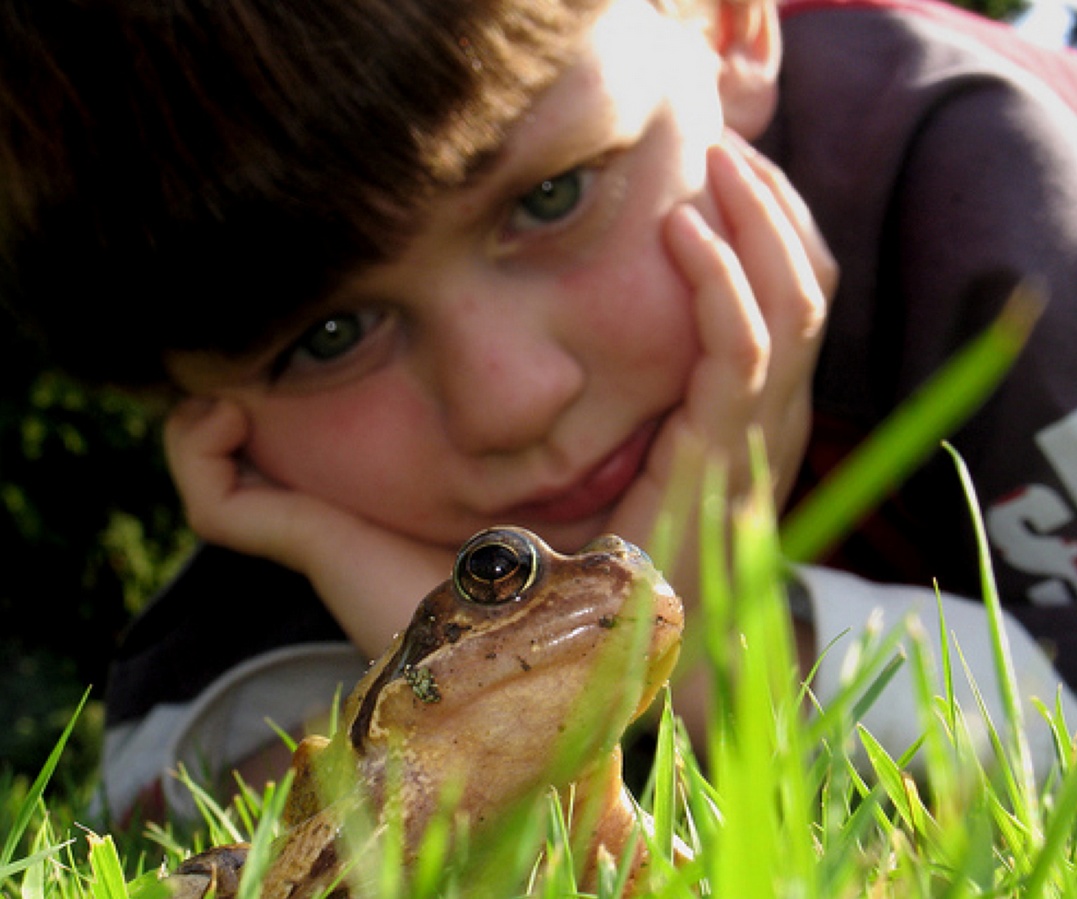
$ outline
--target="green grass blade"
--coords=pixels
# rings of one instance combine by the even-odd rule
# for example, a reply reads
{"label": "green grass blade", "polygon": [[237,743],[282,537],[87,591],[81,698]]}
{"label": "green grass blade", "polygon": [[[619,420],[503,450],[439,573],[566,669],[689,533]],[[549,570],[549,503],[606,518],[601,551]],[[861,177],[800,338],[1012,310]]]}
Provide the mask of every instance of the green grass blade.
{"label": "green grass blade", "polygon": [[233,821],[223,806],[203,787],[195,781],[185,766],[181,762],[175,776],[189,792],[199,812],[201,818],[209,828],[211,844],[215,845],[232,842],[241,842],[246,838]]}
{"label": "green grass blade", "polygon": [[[20,892],[21,899],[45,899],[45,884],[46,880],[45,873],[46,859],[53,854],[49,849],[32,855],[29,863],[21,866],[26,872],[22,880]],[[0,873],[0,883],[8,876]]]}
{"label": "green grass blade", "polygon": [[1020,796],[1015,795],[1014,800],[1024,811],[1027,825],[1038,830],[1042,824],[1039,819],[1033,766],[1025,729],[1023,711],[1017,688],[1017,681],[1004,623],[1000,598],[991,563],[989,546],[982,516],[972,480],[963,459],[949,444],[945,444],[953,459],[967,499],[975,532],[980,564],[983,600],[987,613],[995,670],[997,674],[1007,728],[1005,741]]}
{"label": "green grass blade", "polygon": [[423,833],[420,848],[411,877],[411,896],[424,898],[436,896],[444,879],[445,871],[451,859],[452,833],[452,809],[458,800],[459,788],[445,790],[446,795],[442,797],[438,813],[434,815]]}
{"label": "green grass blade", "polygon": [[128,895],[123,869],[112,837],[108,835],[102,837],[88,832],[87,839],[89,846],[88,856],[92,874],[91,893],[94,899],[127,899]]}
{"label": "green grass blade", "polygon": [[1049,888],[1055,881],[1063,876],[1064,869],[1069,866],[1072,874],[1072,863],[1074,824],[1077,819],[1077,768],[1073,768],[1068,774],[1056,795],[1042,845],[1039,850],[1035,863],[1024,884],[1024,899],[1037,899],[1051,895]]}
{"label": "green grass blade", "polygon": [[75,841],[68,840],[59,844],[47,847],[23,858],[8,863],[0,867],[0,882],[26,870],[36,864],[56,855]]}
{"label": "green grass blade", "polygon": [[290,768],[279,785],[271,784],[267,788],[262,807],[262,813],[251,840],[251,846],[242,870],[236,899],[256,899],[260,892],[262,881],[272,861],[272,850],[273,842],[295,773]]}
{"label": "green grass blade", "polygon": [[1056,694],[1053,708],[1048,708],[1040,699],[1033,697],[1030,701],[1047,723],[1050,730],[1054,753],[1060,770],[1063,775],[1072,768],[1071,749],[1069,731],[1062,705],[1062,697],[1063,685],[1060,684]]}
{"label": "green grass blade", "polygon": [[664,858],[670,858],[673,852],[676,806],[675,727],[668,687],[665,692],[661,719],[659,727],[654,767],[653,839],[657,853]]}
{"label": "green grass blade", "polygon": [[[755,441],[753,451],[755,489],[749,501],[734,511],[729,570],[716,563],[703,588],[704,626],[710,633],[709,647],[718,676],[709,752],[722,823],[709,831],[717,836],[705,866],[713,894],[734,896],[817,895],[817,882],[808,783],[804,775],[803,722],[791,623],[785,601],[784,566],[779,549],[761,447]],[[706,502],[701,519],[713,536],[704,538],[704,545],[712,545],[725,517],[720,510],[708,515]]]}
{"label": "green grass blade", "polygon": [[0,870],[12,862],[17,847],[32,819],[34,813],[57,766],[79,716],[89,698],[90,690],[87,688],[61,735],[27,794],[24,798],[0,853]]}

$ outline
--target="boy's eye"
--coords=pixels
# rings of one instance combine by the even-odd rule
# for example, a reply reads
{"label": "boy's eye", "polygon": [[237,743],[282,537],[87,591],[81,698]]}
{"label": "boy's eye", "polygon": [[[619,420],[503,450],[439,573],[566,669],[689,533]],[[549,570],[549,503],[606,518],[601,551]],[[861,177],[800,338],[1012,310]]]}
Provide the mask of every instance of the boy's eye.
{"label": "boy's eye", "polygon": [[335,315],[310,329],[299,341],[296,348],[318,361],[328,361],[348,351],[362,338],[363,330],[358,315]]}
{"label": "boy's eye", "polygon": [[387,319],[383,311],[377,310],[365,310],[357,313],[337,313],[325,318],[309,329],[275,361],[271,373],[274,380],[281,378],[287,373],[299,373],[311,367],[332,362],[351,353],[371,337]]}
{"label": "boy's eye", "polygon": [[574,168],[557,176],[544,180],[518,199],[509,224],[510,229],[515,232],[523,232],[559,221],[570,215],[577,207],[583,198],[594,175],[591,169]]}

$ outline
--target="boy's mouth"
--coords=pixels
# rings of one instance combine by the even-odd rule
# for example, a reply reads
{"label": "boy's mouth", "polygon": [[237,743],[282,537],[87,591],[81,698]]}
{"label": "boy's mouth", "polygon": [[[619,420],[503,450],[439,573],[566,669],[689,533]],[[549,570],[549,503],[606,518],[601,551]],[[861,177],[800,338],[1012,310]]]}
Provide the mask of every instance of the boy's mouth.
{"label": "boy's mouth", "polygon": [[592,516],[608,508],[621,498],[635,480],[645,461],[659,424],[656,419],[644,425],[577,481],[566,488],[505,510],[501,516],[504,521],[552,525],[578,521]]}

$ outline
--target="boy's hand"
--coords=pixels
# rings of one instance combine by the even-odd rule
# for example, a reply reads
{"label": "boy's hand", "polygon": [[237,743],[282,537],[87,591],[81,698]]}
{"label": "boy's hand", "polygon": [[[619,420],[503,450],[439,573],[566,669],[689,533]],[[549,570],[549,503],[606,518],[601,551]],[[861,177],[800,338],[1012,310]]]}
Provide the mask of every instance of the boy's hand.
{"label": "boy's hand", "polygon": [[324,603],[359,649],[372,658],[380,654],[394,633],[405,626],[418,600],[451,573],[453,553],[380,529],[319,499],[271,482],[243,461],[242,451],[249,437],[248,417],[236,403],[195,397],[176,406],[165,427],[165,453],[192,528],[203,539],[243,553],[268,558],[307,576]]}
{"label": "boy's hand", "polygon": [[[787,498],[801,460],[810,425],[812,374],[823,332],[827,303],[837,285],[837,268],[805,204],[777,168],[732,133],[726,142],[709,151],[707,189],[695,205],[676,206],[665,221],[668,250],[695,294],[700,352],[682,403],[665,424],[648,458],[646,471],[620,506],[610,527],[632,539],[646,541],[669,482],[675,456],[688,450],[687,457],[714,459],[724,466],[730,502],[745,496],[751,485],[748,432],[758,428],[765,441],[778,508]],[[696,591],[694,558],[699,549],[690,540],[674,580],[682,595],[689,599]]]}

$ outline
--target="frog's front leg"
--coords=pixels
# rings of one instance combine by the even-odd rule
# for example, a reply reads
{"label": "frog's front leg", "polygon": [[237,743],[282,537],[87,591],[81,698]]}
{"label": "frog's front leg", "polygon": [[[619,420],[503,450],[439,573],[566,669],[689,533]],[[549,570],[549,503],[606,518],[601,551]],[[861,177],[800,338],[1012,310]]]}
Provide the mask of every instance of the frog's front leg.
{"label": "frog's front leg", "polygon": [[[597,765],[576,781],[571,832],[591,834],[580,879],[581,889],[588,893],[597,891],[600,860],[604,857],[619,865],[624,862],[627,853],[632,852],[623,896],[638,896],[647,886],[647,873],[650,857],[646,836],[652,831],[653,822],[649,814],[640,809],[623,781],[623,762],[621,748],[617,746],[608,759]],[[679,866],[692,858],[691,848],[675,837],[673,862]]]}

